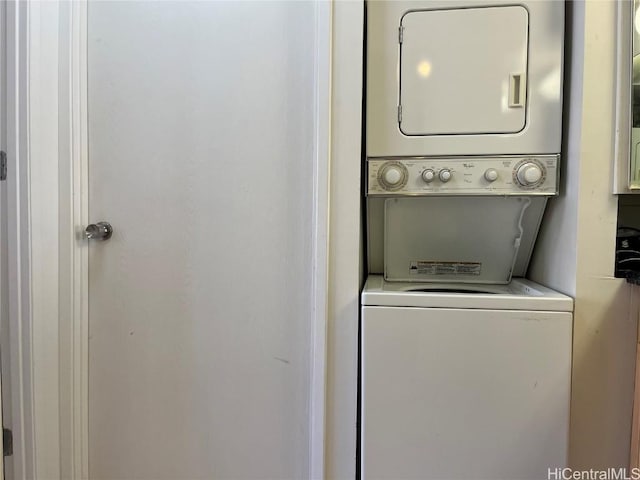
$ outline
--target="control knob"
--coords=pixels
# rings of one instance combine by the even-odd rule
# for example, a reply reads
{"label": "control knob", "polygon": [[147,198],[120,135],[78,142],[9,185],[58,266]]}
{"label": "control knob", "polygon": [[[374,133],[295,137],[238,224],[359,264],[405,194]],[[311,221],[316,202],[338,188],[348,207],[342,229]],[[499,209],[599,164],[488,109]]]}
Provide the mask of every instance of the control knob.
{"label": "control knob", "polygon": [[531,162],[525,162],[518,167],[516,172],[516,176],[518,183],[523,186],[532,186],[539,183],[542,178],[544,173],[541,166],[537,163]]}
{"label": "control knob", "polygon": [[452,174],[450,170],[445,168],[440,170],[438,176],[440,180],[444,183],[448,182],[451,178]]}
{"label": "control knob", "polygon": [[399,168],[395,167],[390,167],[385,170],[383,178],[388,185],[393,186],[398,185],[402,180],[402,172]]}
{"label": "control knob", "polygon": [[498,172],[495,168],[490,168],[485,171],[484,176],[485,180],[489,182],[493,182],[498,179]]}
{"label": "control knob", "polygon": [[427,169],[422,172],[422,178],[424,182],[428,183],[432,182],[435,178],[435,174],[434,170],[430,169]]}

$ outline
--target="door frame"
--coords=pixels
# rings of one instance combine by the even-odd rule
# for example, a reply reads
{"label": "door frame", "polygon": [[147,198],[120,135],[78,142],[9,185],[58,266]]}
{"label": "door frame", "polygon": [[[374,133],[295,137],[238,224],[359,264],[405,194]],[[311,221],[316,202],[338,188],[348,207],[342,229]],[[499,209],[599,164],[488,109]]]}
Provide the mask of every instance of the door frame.
{"label": "door frame", "polygon": [[58,287],[60,302],[59,308],[60,354],[60,394],[61,476],[72,480],[89,478],[88,421],[89,387],[88,316],[88,247],[82,236],[82,227],[88,224],[88,160],[87,73],[87,1],[56,1],[59,11],[59,90],[58,132],[59,138],[58,177],[59,218],[59,266]]}
{"label": "door frame", "polygon": [[313,185],[314,192],[312,227],[313,231],[312,246],[312,295],[310,364],[311,368],[310,376],[309,417],[309,479],[325,479],[326,436],[327,346],[329,307],[329,200],[331,153],[331,92],[332,32],[333,2],[319,0],[315,2],[314,64],[315,76],[314,95],[315,125],[313,138],[314,146]]}
{"label": "door frame", "polygon": [[3,383],[11,385],[11,397],[3,399],[9,403],[10,418],[5,420],[13,430],[14,455],[6,463],[15,479],[26,480],[37,476],[35,452],[35,399],[33,393],[34,368],[37,361],[33,346],[34,321],[31,297],[32,288],[31,275],[33,267],[29,237],[30,210],[31,206],[29,176],[30,163],[27,133],[29,128],[28,107],[28,35],[29,5],[22,2],[4,2],[4,33],[6,62],[6,102],[5,106],[6,132],[5,145],[7,156],[7,177],[3,187],[6,191],[6,212],[3,222],[6,227],[7,251],[6,273],[8,281],[1,295],[7,306],[8,317],[3,320],[2,345],[8,339],[9,346],[8,365],[2,365],[5,376]]}
{"label": "door frame", "polygon": [[[15,56],[8,56],[16,68],[7,86],[16,108],[9,124],[9,146],[14,146],[16,163],[8,178],[9,287],[7,295],[10,306],[11,344],[20,346],[12,356],[12,416],[15,440],[14,475],[16,479],[40,478],[74,480],[88,478],[88,250],[81,231],[88,222],[87,67],[87,1],[53,0],[49,2],[6,2],[10,26],[7,37],[15,36]],[[328,316],[329,194],[331,139],[331,74],[332,2],[317,1],[316,5],[314,102],[315,106],[313,238],[310,371],[309,436],[309,478],[319,479],[325,476],[325,402],[327,383],[326,361]]]}
{"label": "door frame", "polygon": [[3,370],[8,369],[10,392],[7,422],[13,430],[13,456],[6,462],[12,478],[22,480],[41,478],[56,480],[61,478],[60,431],[60,390],[59,293],[58,160],[59,156],[58,105],[59,44],[50,38],[58,38],[60,11],[56,2],[5,2],[7,81],[6,99],[8,168],[6,185],[7,195],[7,254],[8,286],[2,293],[8,304],[8,318],[5,324],[9,331],[9,365],[3,365]]}

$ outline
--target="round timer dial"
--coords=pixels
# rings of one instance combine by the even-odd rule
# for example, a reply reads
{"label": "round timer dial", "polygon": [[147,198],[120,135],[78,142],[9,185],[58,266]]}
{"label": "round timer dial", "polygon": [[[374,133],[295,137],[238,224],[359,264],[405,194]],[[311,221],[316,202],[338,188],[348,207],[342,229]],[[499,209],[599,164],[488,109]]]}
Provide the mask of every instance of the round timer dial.
{"label": "round timer dial", "polygon": [[382,165],[379,170],[377,175],[379,184],[381,185],[384,190],[391,191],[396,191],[402,188],[406,185],[408,177],[408,172],[406,167],[402,164],[398,162],[387,162]]}
{"label": "round timer dial", "polygon": [[546,175],[546,168],[538,161],[534,159],[525,159],[516,165],[513,171],[513,176],[516,183],[523,188],[535,188],[544,182]]}

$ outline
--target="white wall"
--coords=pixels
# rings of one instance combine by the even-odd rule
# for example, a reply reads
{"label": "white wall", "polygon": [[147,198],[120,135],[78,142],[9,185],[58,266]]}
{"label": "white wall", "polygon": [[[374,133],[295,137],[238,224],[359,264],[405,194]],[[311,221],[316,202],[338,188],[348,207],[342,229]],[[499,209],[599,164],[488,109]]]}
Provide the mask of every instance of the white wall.
{"label": "white wall", "polygon": [[615,71],[615,16],[616,2],[570,2],[569,7],[571,30],[566,34],[570,43],[565,100],[565,124],[561,197],[552,200],[546,215],[529,275],[532,279],[575,297],[570,447],[570,465],[575,468],[599,468],[627,466],[629,458],[637,322],[638,314],[635,306],[639,290],[613,277],[617,210],[617,199],[612,193],[612,177]]}

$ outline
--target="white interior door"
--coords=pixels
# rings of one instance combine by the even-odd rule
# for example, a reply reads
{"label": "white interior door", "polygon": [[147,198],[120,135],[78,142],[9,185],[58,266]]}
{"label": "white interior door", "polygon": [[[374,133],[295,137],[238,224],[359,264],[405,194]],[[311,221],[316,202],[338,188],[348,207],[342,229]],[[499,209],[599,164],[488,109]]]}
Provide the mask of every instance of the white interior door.
{"label": "white interior door", "polygon": [[429,135],[503,133],[514,133],[524,129],[526,118],[527,69],[528,47],[528,12],[523,6],[492,7],[410,11],[403,16],[401,22],[402,39],[401,44],[400,91],[401,115],[399,121],[401,131],[406,135]]}
{"label": "white interior door", "polygon": [[115,232],[109,241],[91,241],[89,256],[89,471],[93,479],[126,479],[303,478],[308,475],[312,181],[313,154],[314,6],[312,2],[89,2],[88,25],[89,219],[110,222]]}

